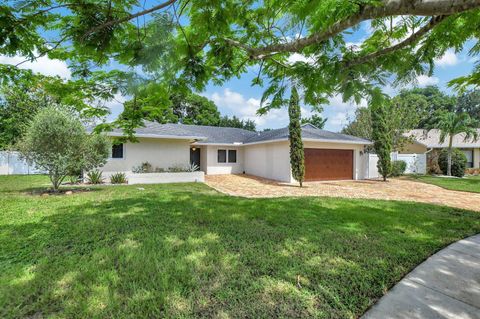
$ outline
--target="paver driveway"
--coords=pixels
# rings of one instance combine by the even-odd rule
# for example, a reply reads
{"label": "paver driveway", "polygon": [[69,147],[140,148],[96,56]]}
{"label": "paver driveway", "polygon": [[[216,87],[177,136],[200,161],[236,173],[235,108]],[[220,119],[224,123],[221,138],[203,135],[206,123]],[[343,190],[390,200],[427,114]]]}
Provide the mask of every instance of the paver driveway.
{"label": "paver driveway", "polygon": [[305,183],[303,189],[297,186],[264,179],[247,175],[212,175],[206,177],[206,184],[223,193],[236,196],[249,197],[272,197],[295,196],[324,196],[350,198],[367,198],[389,200],[414,201],[448,206],[472,210],[480,211],[480,193],[471,193],[447,190],[437,186],[420,182],[396,179],[391,179],[386,182],[373,180],[353,181],[343,181],[311,182]]}

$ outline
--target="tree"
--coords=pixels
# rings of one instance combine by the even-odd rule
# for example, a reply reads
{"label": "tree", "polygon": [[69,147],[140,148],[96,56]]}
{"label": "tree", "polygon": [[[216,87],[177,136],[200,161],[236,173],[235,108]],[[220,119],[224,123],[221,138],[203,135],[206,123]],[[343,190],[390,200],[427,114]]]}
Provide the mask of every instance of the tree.
{"label": "tree", "polygon": [[39,111],[35,116],[26,130],[22,140],[19,142],[18,147],[23,157],[38,167],[47,171],[53,187],[53,191],[57,191],[65,177],[75,172],[92,169],[100,166],[106,163],[110,150],[110,143],[107,137],[103,135],[93,134],[87,134],[84,127],[79,119],[71,112],[55,107],[50,106]]}
{"label": "tree", "polygon": [[409,106],[410,111],[421,118],[414,128],[425,128],[429,126],[434,119],[436,113],[443,110],[445,111],[452,112],[456,109],[457,102],[455,97],[442,92],[437,86],[432,85],[422,88],[415,88],[407,90],[402,90],[397,96],[398,100]]}
{"label": "tree", "polygon": [[308,123],[313,125],[319,129],[323,129],[327,120],[327,118],[323,119],[320,115],[314,114],[311,117],[307,118],[302,118],[301,121],[302,124],[306,124]]}
{"label": "tree", "polygon": [[290,118],[289,129],[290,153],[290,162],[292,173],[293,178],[298,182],[302,188],[305,175],[304,153],[304,149],[303,144],[301,133],[301,125],[300,121],[301,117],[301,111],[299,103],[299,98],[297,90],[295,86],[292,86],[291,91],[291,96],[288,108],[289,118]]}
{"label": "tree", "polygon": [[479,89],[475,90],[471,90],[460,95],[457,100],[457,105],[456,112],[464,112],[469,114],[474,120],[480,121],[480,90]]}
{"label": "tree", "polygon": [[[358,101],[373,94],[376,87],[393,80],[395,84],[410,83],[420,75],[431,75],[435,62],[451,48],[460,51],[470,39],[477,39],[480,26],[480,0],[425,1],[421,0],[297,1],[284,0],[254,1],[227,0],[223,1],[171,0],[156,1],[147,8],[138,0],[98,1],[46,0],[42,1],[27,1],[17,6],[13,0],[3,5],[0,14],[0,54],[25,56],[30,59],[45,55],[69,61],[75,75],[90,77],[92,69],[116,62],[133,70],[141,70],[138,77],[157,81],[166,87],[163,93],[167,99],[172,93],[168,89],[175,80],[200,92],[210,83],[220,84],[254,69],[259,71],[253,81],[254,85],[265,86],[260,113],[285,106],[287,87],[291,80],[302,87],[304,103],[311,105],[326,103],[328,97],[339,93],[344,100]],[[367,22],[372,30],[359,45],[353,46],[348,37]],[[470,75],[456,79],[453,85],[460,86],[479,77],[480,69],[475,67]],[[134,85],[135,81],[125,81],[125,87]],[[295,53],[303,58],[292,62]],[[479,54],[476,46],[469,54]]]}
{"label": "tree", "polygon": [[378,157],[377,167],[379,172],[385,182],[391,171],[391,165],[392,139],[391,133],[388,121],[388,117],[389,117],[387,104],[382,103],[380,104],[372,105],[371,113],[372,119],[372,137],[374,144],[374,148]]}
{"label": "tree", "polygon": [[372,124],[371,111],[369,107],[365,108],[356,108],[355,113],[354,119],[349,122],[342,130],[341,133],[355,136],[371,140],[372,138]]}
{"label": "tree", "polygon": [[[54,106],[71,110],[79,115],[83,121],[89,121],[95,118],[102,118],[109,113],[109,109],[105,107],[105,103],[112,98],[115,91],[115,87],[101,85],[96,80],[86,81],[81,79],[77,80],[65,80],[57,77],[34,74],[28,70],[18,70],[11,81],[0,81],[0,149],[12,147],[22,136],[27,123],[31,120],[39,110],[49,106]],[[0,65],[0,73],[2,68]]]}
{"label": "tree", "polygon": [[[384,120],[388,128],[387,133],[393,149],[397,150],[401,149],[403,145],[411,139],[411,138],[404,135],[405,132],[415,128],[423,117],[427,103],[423,96],[416,94],[410,94],[404,95],[400,94],[390,99],[384,99],[383,110],[388,114]],[[358,108],[355,112],[355,118],[346,127],[342,129],[342,133],[356,136],[372,140],[374,140],[373,133],[373,111],[371,106],[366,108]]]}
{"label": "tree", "polygon": [[452,175],[451,167],[452,163],[453,139],[456,134],[464,134],[464,140],[474,139],[474,140],[478,139],[478,133],[477,129],[479,126],[479,122],[473,119],[466,113],[460,113],[441,111],[436,114],[434,123],[430,127],[430,129],[438,129],[440,132],[440,143],[443,144],[448,137],[448,148],[447,175],[450,176]]}
{"label": "tree", "polygon": [[224,127],[230,127],[239,128],[247,130],[254,131],[256,130],[256,125],[254,121],[249,119],[245,120],[242,120],[235,116],[229,117],[225,115],[225,116],[221,117],[219,122],[217,126]]}
{"label": "tree", "polygon": [[392,139],[392,146],[394,150],[400,150],[407,142],[411,142],[411,137],[405,136],[406,131],[416,128],[423,119],[425,119],[426,110],[428,106],[426,99],[422,96],[417,94],[402,95],[400,94],[389,101],[385,105],[388,113],[388,117],[387,119]]}
{"label": "tree", "polygon": [[173,114],[178,118],[178,122],[185,124],[216,126],[220,123],[220,113],[214,102],[202,96],[192,93],[188,93],[186,94],[174,94],[171,98],[173,110]]}

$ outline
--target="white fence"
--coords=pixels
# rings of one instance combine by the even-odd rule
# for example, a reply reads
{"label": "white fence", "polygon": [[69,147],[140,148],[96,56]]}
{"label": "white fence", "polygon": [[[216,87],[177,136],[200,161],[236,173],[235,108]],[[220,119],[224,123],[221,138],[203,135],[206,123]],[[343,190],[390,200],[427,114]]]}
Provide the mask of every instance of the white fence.
{"label": "white fence", "polygon": [[[391,157],[392,161],[403,161],[407,164],[405,174],[426,174],[427,168],[426,154],[399,154],[396,152],[392,152]],[[366,177],[371,179],[380,177],[378,171],[377,167],[378,157],[376,154],[368,154],[368,158],[366,170]]]}
{"label": "white fence", "polygon": [[27,162],[21,159],[18,152],[8,151],[0,151],[0,175],[4,175],[21,174],[25,175],[28,174],[40,174],[45,173],[34,166],[30,166]]}

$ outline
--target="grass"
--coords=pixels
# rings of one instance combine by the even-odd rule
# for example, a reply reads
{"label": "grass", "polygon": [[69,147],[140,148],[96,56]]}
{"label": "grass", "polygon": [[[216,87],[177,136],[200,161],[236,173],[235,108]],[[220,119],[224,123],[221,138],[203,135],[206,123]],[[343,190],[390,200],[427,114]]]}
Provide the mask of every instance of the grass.
{"label": "grass", "polygon": [[180,318],[203,317],[234,318],[308,317],[327,318],[352,318],[360,316],[387,290],[424,259],[451,242],[480,232],[480,214],[452,208],[405,202],[322,198],[243,199],[222,195],[202,184],[145,185],[143,191],[136,186],[93,187],[90,192],[44,197],[34,191],[48,183],[44,176],[0,176],[0,318]]}
{"label": "grass", "polygon": [[432,184],[445,188],[445,189],[461,191],[480,193],[480,176],[467,176],[463,178],[451,178],[434,176],[426,175],[421,175],[417,176],[413,175],[410,177],[415,180],[427,183]]}

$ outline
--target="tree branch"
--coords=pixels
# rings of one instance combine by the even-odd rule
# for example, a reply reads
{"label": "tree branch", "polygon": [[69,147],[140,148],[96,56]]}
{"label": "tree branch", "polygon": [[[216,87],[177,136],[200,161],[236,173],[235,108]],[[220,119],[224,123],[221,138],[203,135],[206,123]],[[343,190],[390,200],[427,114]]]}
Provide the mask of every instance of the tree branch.
{"label": "tree branch", "polygon": [[140,11],[134,14],[130,14],[123,18],[115,20],[108,21],[100,25],[94,27],[89,30],[84,34],[83,38],[85,38],[89,35],[105,28],[115,25],[123,23],[135,18],[146,15],[151,13],[162,9],[171,5],[177,1],[178,0],[169,0],[165,2],[146,10]]}
{"label": "tree branch", "polygon": [[438,16],[436,17],[432,17],[428,24],[427,24],[409,37],[403,41],[397,44],[363,56],[358,57],[351,60],[347,60],[341,62],[347,68],[358,65],[362,64],[368,61],[388,54],[398,50],[406,47],[414,43],[431,30],[448,16]]}
{"label": "tree branch", "polygon": [[324,30],[314,33],[307,37],[299,39],[286,43],[281,43],[269,45],[261,47],[251,47],[233,40],[230,41],[231,44],[241,48],[246,51],[252,59],[264,59],[266,54],[277,52],[281,52],[300,53],[305,47],[323,42],[340,33],[364,21],[379,18],[402,15],[429,16],[449,15],[462,12],[480,7],[480,0],[384,0],[384,6],[368,6],[361,8],[359,12],[343,20],[336,23]]}
{"label": "tree branch", "polygon": [[56,42],[54,46],[32,58],[26,59],[14,65],[17,67],[27,62],[32,61],[44,56],[50,52],[53,51],[59,47],[68,37],[69,36],[65,35],[60,40]]}

